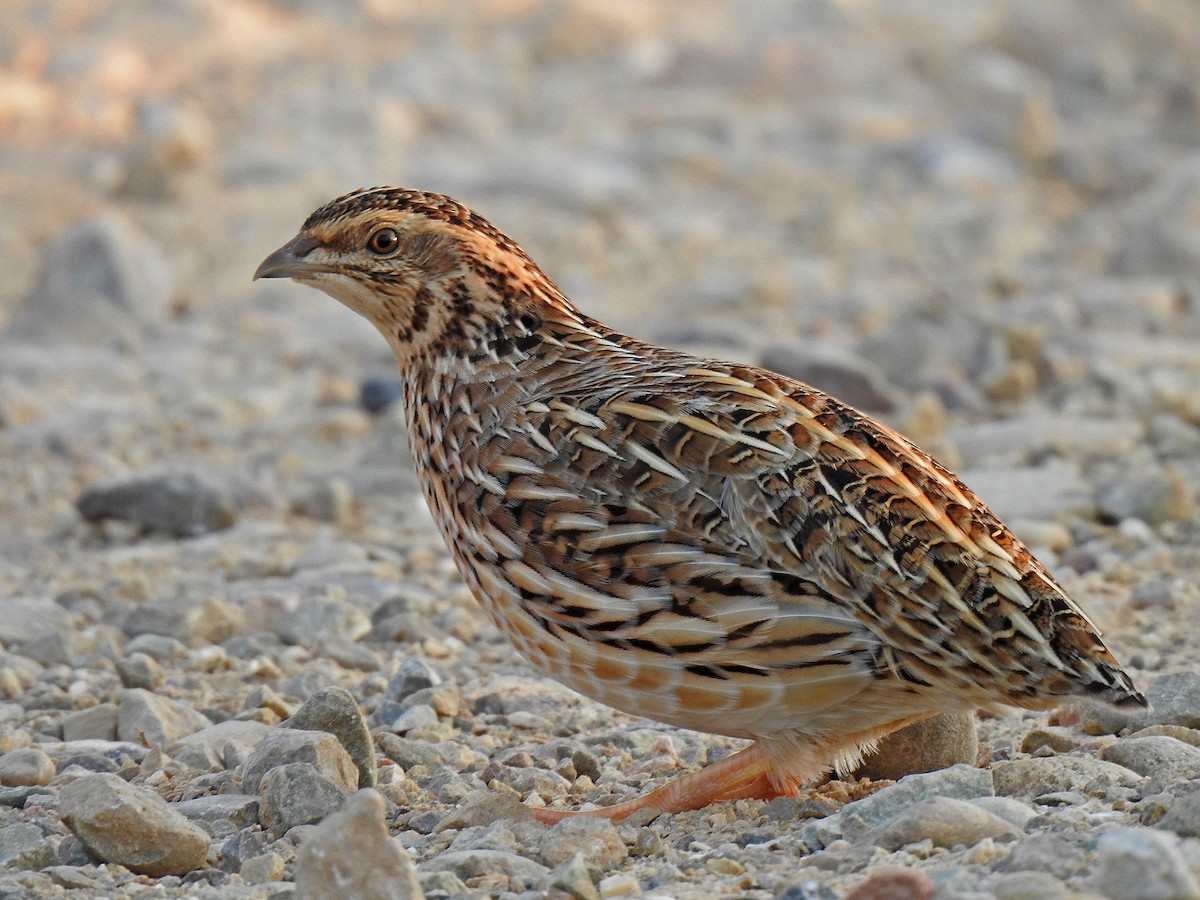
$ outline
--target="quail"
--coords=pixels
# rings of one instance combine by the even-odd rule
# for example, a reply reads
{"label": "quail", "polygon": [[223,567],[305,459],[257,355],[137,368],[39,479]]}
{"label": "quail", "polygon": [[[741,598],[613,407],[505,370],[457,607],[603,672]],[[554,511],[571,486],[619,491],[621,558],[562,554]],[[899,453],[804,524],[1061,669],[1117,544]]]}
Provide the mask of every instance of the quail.
{"label": "quail", "polygon": [[[789,795],[830,768],[851,768],[881,735],[947,710],[1003,707],[1046,709],[1070,697],[1088,697],[1120,706],[1145,706],[1145,700],[1106,647],[1096,627],[1006,526],[952,473],[892,429],[815,388],[764,369],[664,349],[619,332],[579,311],[516,243],[470,209],[446,196],[396,187],[352,191],[314,211],[294,238],[263,261],[254,278],[288,278],[323,291],[369,320],[387,340],[399,365],[409,437],[424,497],[468,587],[496,626],[534,668],[605,705],[684,728],[750,740],[747,748],[632,800],[586,813],[619,820],[644,807],[679,812],[723,800]],[[549,823],[572,813],[542,808],[536,818]]]}

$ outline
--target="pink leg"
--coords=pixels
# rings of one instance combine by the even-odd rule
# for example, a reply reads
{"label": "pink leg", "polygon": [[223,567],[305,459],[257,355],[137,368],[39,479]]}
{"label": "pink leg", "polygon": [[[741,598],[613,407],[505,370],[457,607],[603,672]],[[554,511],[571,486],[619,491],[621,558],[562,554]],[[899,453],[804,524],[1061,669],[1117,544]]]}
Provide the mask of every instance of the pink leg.
{"label": "pink leg", "polygon": [[763,745],[756,742],[736,753],[697,771],[680,777],[657,789],[635,799],[608,807],[579,812],[563,810],[532,809],[531,813],[536,820],[545,824],[552,824],[572,815],[603,817],[619,822],[640,809],[654,809],[672,813],[703,808],[716,802],[740,799],[770,799],[794,794],[799,786],[789,780],[781,786],[771,778],[772,761]]}

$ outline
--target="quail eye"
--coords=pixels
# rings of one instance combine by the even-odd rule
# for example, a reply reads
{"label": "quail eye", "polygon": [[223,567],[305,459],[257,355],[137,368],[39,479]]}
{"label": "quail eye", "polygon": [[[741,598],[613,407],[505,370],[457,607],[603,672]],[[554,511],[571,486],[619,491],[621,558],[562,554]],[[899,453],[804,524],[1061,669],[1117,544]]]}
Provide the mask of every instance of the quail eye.
{"label": "quail eye", "polygon": [[399,245],[399,236],[393,228],[382,228],[371,234],[367,242],[367,249],[373,253],[381,256],[393,253]]}

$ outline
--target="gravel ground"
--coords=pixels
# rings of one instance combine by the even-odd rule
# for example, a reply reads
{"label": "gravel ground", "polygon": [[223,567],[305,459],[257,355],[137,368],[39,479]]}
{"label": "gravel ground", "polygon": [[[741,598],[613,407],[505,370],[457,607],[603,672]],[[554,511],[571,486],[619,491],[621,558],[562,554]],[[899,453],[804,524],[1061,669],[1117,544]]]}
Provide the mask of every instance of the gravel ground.
{"label": "gravel ground", "polygon": [[[1193,0],[817,0],[752,3],[512,0],[440,2],[11,0],[0,7],[0,536],[0,897],[409,897],[912,898],[1200,897],[1200,544],[1195,500],[1200,468],[1200,22]],[[609,802],[729,752],[736,744],[607,711],[531,674],[471,603],[415,491],[383,342],[350,312],[294,284],[249,283],[254,268],[317,204],[353,187],[383,183],[445,191],[476,207],[520,242],[586,311],[648,339],[779,368],[883,416],[959,471],[1024,537],[1101,627],[1156,709],[1135,717],[1093,707],[981,719],[979,761],[891,782],[833,781],[802,797],[627,821],[534,824],[521,804]]]}

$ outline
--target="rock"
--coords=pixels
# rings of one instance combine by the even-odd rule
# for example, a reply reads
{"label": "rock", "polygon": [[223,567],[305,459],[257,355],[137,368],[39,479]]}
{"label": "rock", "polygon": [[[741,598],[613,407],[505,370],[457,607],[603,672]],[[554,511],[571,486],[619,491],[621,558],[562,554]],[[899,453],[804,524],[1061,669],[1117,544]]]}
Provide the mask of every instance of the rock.
{"label": "rock", "polygon": [[968,800],[969,803],[1010,823],[1023,831],[1029,820],[1036,816],[1037,812],[1027,804],[1009,797],[981,797]]}
{"label": "rock", "polygon": [[560,866],[580,854],[588,865],[603,872],[609,871],[622,863],[628,855],[628,851],[615,826],[608,819],[589,817],[570,817],[560,821],[548,829],[538,843],[538,854],[542,862],[550,868]]}
{"label": "rock", "polygon": [[442,682],[441,676],[425,661],[415,657],[407,657],[402,660],[396,673],[389,681],[385,694],[386,699],[400,702],[418,691],[434,687]]}
{"label": "rock", "polygon": [[168,746],[168,755],[182,764],[194,769],[211,771],[228,768],[228,760],[248,757],[271,729],[259,721],[231,719],[202,729],[186,736]]}
{"label": "rock", "polygon": [[207,834],[171,808],[154,792],[131,785],[114,774],[95,774],[82,777],[63,786],[59,794],[60,807],[64,821],[92,855],[102,860],[123,865],[136,872],[153,876],[184,874],[204,865],[209,843]]}
{"label": "rock", "polygon": [[1096,448],[1103,448],[1105,456],[1129,454],[1144,441],[1144,427],[1136,420],[1113,417],[1055,416],[1039,414],[1020,416],[1000,421],[978,423],[951,429],[947,433],[947,439],[962,455],[968,469],[993,461],[989,467],[995,466],[997,461],[1018,467],[1049,454],[1058,454],[1069,458],[1096,452]]}
{"label": "rock", "polygon": [[1070,897],[1075,896],[1061,880],[1047,873],[1032,871],[1024,871],[998,875],[986,885],[996,900],[1066,900]]}
{"label": "rock", "polygon": [[80,710],[76,713],[70,713],[62,721],[62,738],[68,743],[78,740],[86,740],[94,738],[100,740],[116,740],[116,716],[118,716],[118,706],[114,703],[97,703],[96,706]]}
{"label": "rock", "polygon": [[921,801],[933,797],[945,797],[967,800],[994,795],[992,773],[988,770],[959,764],[943,770],[907,776],[896,783],[859,800],[847,804],[838,812],[805,825],[801,831],[801,840],[811,848],[819,849],[840,838],[854,839]]}
{"label": "rock", "polygon": [[[282,856],[276,853],[266,853],[251,857],[244,862],[238,871],[243,880],[248,884],[253,885],[282,881],[285,873],[285,862]],[[354,896],[344,894],[340,896]]]}
{"label": "rock", "polygon": [[228,489],[211,478],[191,470],[131,478],[90,487],[81,494],[76,505],[81,516],[90,521],[113,519],[124,521],[148,531],[157,531],[180,537],[194,536],[228,528],[234,523],[237,513],[236,505]]}
{"label": "rock", "polygon": [[1081,756],[1055,756],[1053,757],[1019,759],[997,762],[992,767],[996,792],[1002,796],[1033,797],[1058,791],[1083,790],[1088,792],[1103,791],[1112,787],[1135,787],[1141,782],[1137,773],[1116,764]]}
{"label": "rock", "polygon": [[1005,521],[1052,522],[1068,514],[1092,515],[1095,508],[1092,489],[1073,463],[1047,462],[1035,468],[1024,466],[1006,466],[994,468],[965,470],[960,473],[963,482],[979,495],[998,517]]}
{"label": "rock", "polygon": [[353,502],[353,494],[350,486],[345,480],[338,478],[315,479],[301,487],[291,498],[290,507],[294,513],[325,522],[344,522],[349,519]]}
{"label": "rock", "polygon": [[1094,874],[1088,879],[1089,887],[1101,895],[1115,900],[1136,897],[1140,900],[1179,900],[1183,898],[1200,898],[1200,884],[1190,870],[1180,851],[1179,838],[1170,833],[1141,828],[1117,828],[1100,834],[1096,842],[1096,860]]}
{"label": "rock", "polygon": [[373,377],[365,379],[361,385],[359,395],[359,403],[368,412],[374,414],[381,413],[402,397],[403,386],[399,378],[391,377]]}
{"label": "rock", "polygon": [[[1154,823],[1156,827],[1172,831],[1183,837],[1200,837],[1200,785],[1195,789],[1175,799],[1170,806],[1158,821]],[[1143,817],[1143,822],[1148,821]]]}
{"label": "rock", "polygon": [[115,337],[133,339],[144,326],[164,320],[173,290],[171,274],[163,254],[123,218],[109,215],[72,223],[55,236],[45,252],[43,273],[35,288],[11,317],[4,336],[46,342],[63,340],[97,344],[110,341]]}
{"label": "rock", "polygon": [[313,824],[321,821],[337,809],[346,797],[346,790],[322,775],[309,763],[290,763],[271,768],[261,777],[259,798],[260,818],[263,826],[276,838],[281,837],[295,826]]}
{"label": "rock", "polygon": [[1045,872],[1059,879],[1066,879],[1075,875],[1085,866],[1089,851],[1087,845],[1092,839],[1088,834],[1074,832],[1038,832],[1027,837],[1013,848],[1008,857],[998,864],[999,870],[1007,872],[1030,871]]}
{"label": "rock", "polygon": [[477,877],[501,875],[519,882],[527,889],[544,881],[550,870],[540,864],[509,852],[498,850],[465,850],[445,852],[434,856],[419,865],[421,873],[443,871],[450,872],[465,882]]}
{"label": "rock", "polygon": [[354,763],[336,737],[324,731],[309,731],[278,727],[269,731],[261,740],[243,767],[243,788],[246,793],[259,793],[262,778],[269,770],[282,765],[296,763],[307,763],[315,767],[318,772],[343,790],[352,791],[357,788],[359,773]]}
{"label": "rock", "polygon": [[879,743],[877,751],[864,759],[862,763],[849,777],[853,779],[866,777],[872,780],[898,780],[910,774],[926,773],[958,764],[974,765],[978,757],[978,740],[975,717],[972,712],[955,711],[941,714],[915,723],[885,736]]}
{"label": "rock", "polygon": [[401,735],[438,723],[438,716],[431,706],[419,704],[409,708],[388,725],[391,730]]}
{"label": "rock", "polygon": [[8,822],[0,827],[0,871],[7,869],[38,870],[53,864],[57,857],[57,840],[49,840],[40,827],[28,822]]}
{"label": "rock", "polygon": [[424,741],[410,740],[388,732],[380,732],[377,739],[381,750],[390,759],[406,771],[416,766],[422,766],[432,769],[446,762],[444,754],[435,746]]}
{"label": "rock", "polygon": [[1096,505],[1102,519],[1114,523],[1133,518],[1154,526],[1170,521],[1194,522],[1196,511],[1189,488],[1176,471],[1166,469],[1136,471],[1121,471],[1099,485],[1096,492]]}
{"label": "rock", "polygon": [[985,838],[1000,839],[1022,837],[1022,831],[1011,823],[966,801],[943,797],[931,797],[889,819],[866,834],[860,840],[888,850],[897,850],[908,844],[930,838],[935,846],[951,848],[957,845],[972,846]]}
{"label": "rock", "polygon": [[10,647],[23,644],[45,636],[72,631],[77,626],[78,618],[49,598],[29,597],[5,597],[0,602],[0,644]]}
{"label": "rock", "polygon": [[118,710],[117,736],[120,740],[144,745],[165,747],[186,736],[213,725],[209,719],[186,704],[140,689],[131,689],[122,692]]}
{"label": "rock", "polygon": [[1149,685],[1146,692],[1147,699],[1151,706],[1151,714],[1156,724],[1169,725],[1178,725],[1193,729],[1200,729],[1200,674],[1189,672],[1182,672],[1156,677]]}
{"label": "rock", "polygon": [[334,634],[355,642],[370,633],[370,621],[366,614],[345,599],[330,597],[312,597],[301,601],[296,610],[284,618],[277,629],[278,637],[286,643],[303,646],[312,649],[317,648]]}
{"label": "rock", "polygon": [[[183,642],[165,634],[152,632],[136,632],[125,644],[124,651],[129,654],[142,653],[160,662],[164,662],[185,656],[188,650]],[[202,638],[209,642],[218,642],[224,638],[209,634]],[[212,615],[213,609],[209,608],[202,611],[206,617]],[[140,609],[152,604],[142,604]]]}
{"label": "rock", "polygon": [[216,838],[226,837],[241,829],[256,825],[259,821],[260,805],[257,797],[243,794],[213,794],[173,803],[173,809],[192,821],[205,823],[209,832]]}
{"label": "rock", "polygon": [[896,396],[883,373],[868,361],[855,355],[849,351],[814,342],[799,342],[794,344],[770,346],[760,356],[758,365],[818,388],[857,408],[874,413],[892,413],[898,405]]}
{"label": "rock", "polygon": [[0,756],[0,784],[7,787],[16,786],[47,785],[55,775],[55,765],[49,756],[39,749],[31,747],[11,751]]}
{"label": "rock", "polygon": [[433,830],[438,833],[452,828],[461,831],[470,827],[486,826],[498,821],[511,820],[528,820],[532,817],[529,808],[525,806],[512,793],[492,791],[475,791],[463,797],[448,814],[437,821]]}
{"label": "rock", "polygon": [[179,646],[219,643],[228,639],[242,630],[245,625],[245,612],[223,599],[215,596],[198,597],[183,595],[140,604],[133,608],[121,623],[122,630],[136,640],[153,637],[170,641]]}
{"label": "rock", "polygon": [[929,900],[933,897],[935,889],[934,882],[923,872],[907,869],[887,869],[872,874],[846,895],[846,900]]}
{"label": "rock", "polygon": [[181,174],[211,156],[215,143],[214,129],[201,110],[177,102],[157,99],[141,101],[138,105],[138,130],[136,139],[125,153],[126,170],[119,187],[121,193],[149,201],[162,201],[174,199]]}
{"label": "rock", "polygon": [[1158,278],[1169,272],[1195,272],[1200,266],[1200,181],[1200,154],[1192,153],[1161,172],[1151,185],[1134,198],[1127,208],[1127,227],[1124,234],[1112,244],[1114,251],[1113,266],[1118,273]]}
{"label": "rock", "polygon": [[1150,778],[1144,790],[1146,794],[1157,793],[1176,781],[1200,778],[1200,749],[1168,736],[1146,736],[1121,739],[1104,748],[1102,758]]}
{"label": "rock", "polygon": [[343,688],[329,687],[318,691],[306,700],[289,720],[283,723],[283,727],[314,731],[322,731],[333,735],[339,740],[358,770],[358,788],[374,787],[377,779],[377,771],[374,747],[364,719],[353,696]]}
{"label": "rock", "polygon": [[140,688],[151,690],[161,685],[163,680],[163,670],[161,665],[149,656],[139,653],[134,653],[119,657],[115,661],[116,669],[123,685],[129,688]]}
{"label": "rock", "polygon": [[349,797],[338,811],[329,817],[305,838],[297,855],[294,872],[297,897],[301,900],[323,900],[330,897],[341,897],[347,900],[419,900],[423,895],[414,865],[401,844],[390,836],[384,820],[385,803],[375,790],[365,789]]}
{"label": "rock", "polygon": [[550,892],[561,892],[574,900],[600,900],[600,895],[581,853],[577,853],[573,857],[554,868],[547,877],[546,884]]}

